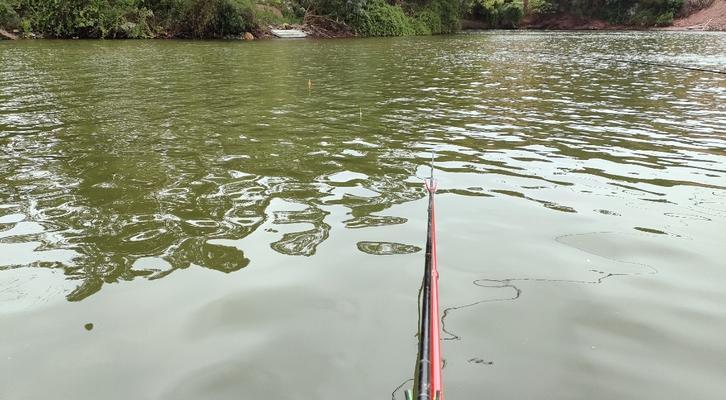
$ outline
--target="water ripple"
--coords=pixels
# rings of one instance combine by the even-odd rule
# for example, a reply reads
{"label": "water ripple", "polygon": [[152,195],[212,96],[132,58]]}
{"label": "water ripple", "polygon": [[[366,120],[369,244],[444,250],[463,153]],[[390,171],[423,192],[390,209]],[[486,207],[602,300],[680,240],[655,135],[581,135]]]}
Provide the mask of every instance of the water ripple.
{"label": "water ripple", "polygon": [[[593,35],[526,34],[459,35],[421,47],[418,39],[399,39],[380,47],[373,41],[334,43],[261,44],[263,52],[226,43],[207,45],[179,42],[66,44],[27,43],[0,46],[0,252],[7,255],[0,269],[39,264],[63,268],[68,279],[78,285],[68,298],[79,301],[113,282],[140,278],[156,279],[195,265],[228,273],[242,269],[259,255],[214,244],[216,239],[242,240],[264,226],[281,231],[264,246],[286,256],[313,256],[332,235],[352,238],[356,229],[367,234],[416,224],[396,207],[424,198],[419,177],[427,175],[431,152],[436,150],[436,169],[441,196],[459,196],[478,202],[508,201],[514,213],[532,205],[560,217],[634,219],[633,208],[651,216],[649,221],[633,221],[628,226],[647,232],[686,236],[670,223],[718,223],[726,214],[723,201],[726,191],[726,113],[726,82],[722,76],[650,66],[615,63],[603,59],[612,56],[660,62],[669,53],[676,61],[704,67],[721,67],[726,40],[721,36],[673,33]],[[373,254],[395,254],[419,251],[417,246],[356,240],[361,251]],[[492,223],[507,223],[503,216]]]}

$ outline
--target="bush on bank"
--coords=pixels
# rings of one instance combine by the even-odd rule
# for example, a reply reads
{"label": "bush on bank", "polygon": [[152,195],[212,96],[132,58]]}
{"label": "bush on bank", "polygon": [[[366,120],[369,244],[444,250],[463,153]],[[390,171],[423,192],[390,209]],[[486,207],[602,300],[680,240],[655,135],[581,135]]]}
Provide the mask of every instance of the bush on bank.
{"label": "bush on bank", "polygon": [[397,36],[412,35],[416,33],[413,24],[413,20],[407,16],[401,7],[397,5],[391,5],[382,0],[373,0],[364,7],[360,14],[351,20],[356,30],[366,36]]}
{"label": "bush on bank", "polygon": [[490,28],[516,28],[520,23],[524,14],[523,7],[523,3],[510,0],[474,0],[469,3],[469,17],[475,20],[485,22]]}
{"label": "bush on bank", "polygon": [[164,33],[175,36],[196,37],[221,37],[242,34],[254,27],[254,5],[252,0],[0,0],[0,25],[27,33],[32,33],[55,38],[143,38],[156,36]]}
{"label": "bush on bank", "polygon": [[17,14],[13,8],[4,0],[0,0],[0,27],[12,27],[17,26],[19,22]]}
{"label": "bush on bank", "polygon": [[6,27],[19,29],[24,32],[32,32],[51,37],[145,37],[150,35],[150,29],[148,25],[149,18],[152,14],[148,8],[138,6],[141,1],[135,0],[23,0],[0,0],[0,9],[12,9],[13,13],[12,21],[2,21]]}
{"label": "bush on bank", "polygon": [[183,11],[177,29],[180,32],[196,38],[211,37],[215,38],[242,34],[255,28],[255,18],[254,5],[251,0],[190,0],[180,2],[179,9]]}
{"label": "bush on bank", "polygon": [[536,0],[536,4],[551,13],[563,12],[582,17],[590,17],[603,19],[611,23],[644,27],[667,25],[671,23],[675,15],[679,14],[684,5],[684,0]]}
{"label": "bush on bank", "polygon": [[319,15],[326,15],[347,23],[363,36],[397,36],[439,34],[456,32],[459,28],[461,13],[461,0],[410,0],[402,1],[380,0],[300,0],[302,8]]}
{"label": "bush on bank", "polygon": [[[520,24],[525,14],[540,17],[557,14],[572,15],[577,17],[602,19],[613,24],[644,27],[655,26],[662,26],[671,24],[675,15],[683,14],[686,8],[700,8],[711,0],[688,0],[688,7],[684,7],[684,0],[465,0],[463,8],[467,11],[466,18],[484,22],[489,28],[515,28]],[[525,12],[525,3],[528,4]]]}
{"label": "bush on bank", "polygon": [[239,36],[246,32],[285,22],[299,22],[306,13],[329,18],[347,24],[362,36],[391,36],[451,33],[459,29],[461,17],[482,21],[490,28],[517,28],[526,12],[531,15],[568,14],[586,18],[602,18],[612,23],[639,26],[668,25],[682,10],[700,9],[714,0],[684,0],[657,0],[0,0],[0,28],[16,29],[25,34],[36,34],[47,37],[122,38],[175,37],[214,38]]}
{"label": "bush on bank", "polygon": [[[45,37],[64,38],[80,37],[85,38],[140,38],[162,36],[213,38],[236,36],[268,24],[299,21],[307,12],[332,18],[348,24],[360,34],[366,36],[392,36],[449,33],[458,30],[461,11],[460,0],[409,0],[390,2],[386,0],[0,0],[0,26],[11,29],[17,29],[26,34],[37,34]],[[284,12],[284,18],[271,14],[270,10],[280,10]]]}

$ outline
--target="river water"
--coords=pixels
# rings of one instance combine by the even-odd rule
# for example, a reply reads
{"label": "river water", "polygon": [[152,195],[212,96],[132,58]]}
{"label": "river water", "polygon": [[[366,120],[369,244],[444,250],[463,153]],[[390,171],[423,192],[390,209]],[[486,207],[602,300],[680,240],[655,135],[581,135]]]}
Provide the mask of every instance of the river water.
{"label": "river water", "polygon": [[726,370],[726,290],[726,75],[620,62],[613,58],[726,70],[726,36],[722,33],[491,33],[419,38],[238,42],[136,41],[25,41],[0,44],[0,399],[371,399],[404,398],[396,388],[413,375],[416,349],[417,293],[422,275],[427,205],[422,180],[435,151],[439,267],[444,324],[445,387],[448,399],[724,399]]}

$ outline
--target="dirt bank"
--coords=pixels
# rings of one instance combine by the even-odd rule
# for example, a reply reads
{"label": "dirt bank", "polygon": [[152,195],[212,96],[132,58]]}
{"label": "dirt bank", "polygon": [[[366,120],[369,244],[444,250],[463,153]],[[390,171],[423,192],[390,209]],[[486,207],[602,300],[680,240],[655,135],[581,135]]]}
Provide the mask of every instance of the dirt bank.
{"label": "dirt bank", "polygon": [[726,0],[716,0],[711,6],[702,10],[696,12],[686,17],[675,20],[672,26],[665,29],[669,29],[704,30],[726,31]]}

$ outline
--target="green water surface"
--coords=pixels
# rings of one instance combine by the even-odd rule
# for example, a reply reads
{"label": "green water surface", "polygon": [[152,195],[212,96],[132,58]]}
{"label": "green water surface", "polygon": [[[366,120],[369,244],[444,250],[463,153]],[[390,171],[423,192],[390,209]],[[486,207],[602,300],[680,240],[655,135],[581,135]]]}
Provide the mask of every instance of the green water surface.
{"label": "green water surface", "polygon": [[725,33],[492,33],[437,37],[247,42],[125,41],[25,41],[0,43],[0,399],[317,399],[403,399],[397,387],[413,376],[416,349],[417,295],[422,273],[427,204],[421,180],[435,151],[438,243],[447,399],[723,399],[726,370],[726,256],[726,76],[651,65],[619,63],[614,58],[726,70]]}

